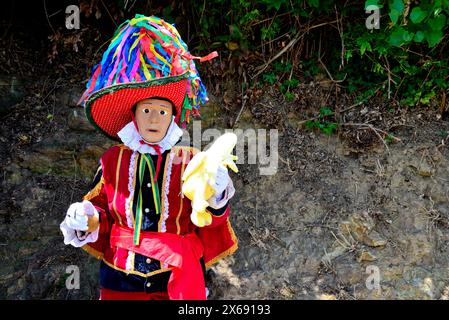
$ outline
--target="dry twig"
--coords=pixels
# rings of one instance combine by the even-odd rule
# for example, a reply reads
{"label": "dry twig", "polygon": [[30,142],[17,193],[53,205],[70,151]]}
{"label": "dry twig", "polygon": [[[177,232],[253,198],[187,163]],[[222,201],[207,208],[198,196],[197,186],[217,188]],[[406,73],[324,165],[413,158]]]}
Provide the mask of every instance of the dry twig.
{"label": "dry twig", "polygon": [[349,126],[364,127],[369,129],[373,131],[379,138],[382,141],[388,152],[389,154],[390,152],[387,143],[386,144],[385,139],[379,134],[382,133],[388,136],[392,139],[396,141],[402,141],[401,139],[394,136],[383,130],[377,128],[370,124],[366,123],[343,123],[342,126]]}
{"label": "dry twig", "polygon": [[311,30],[316,28],[335,23],[337,21],[332,21],[330,22],[322,23],[306,28],[302,33],[300,32],[280,51],[273,57],[267,62],[263,65],[256,67],[257,73],[253,76],[250,77],[253,79],[263,72],[270,64],[281,56],[286,52]]}

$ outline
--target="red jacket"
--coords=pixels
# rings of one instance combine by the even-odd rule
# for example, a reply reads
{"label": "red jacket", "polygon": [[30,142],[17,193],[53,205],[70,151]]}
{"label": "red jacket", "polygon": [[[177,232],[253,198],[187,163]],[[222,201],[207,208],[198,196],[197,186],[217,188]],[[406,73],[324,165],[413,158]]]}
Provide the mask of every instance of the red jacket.
{"label": "red jacket", "polygon": [[[150,272],[143,273],[135,269],[134,263],[130,263],[134,253],[122,247],[111,246],[110,236],[113,225],[132,229],[134,223],[133,200],[134,191],[138,188],[136,182],[137,176],[136,171],[139,154],[123,145],[116,145],[107,150],[101,158],[101,177],[99,177],[98,182],[84,198],[92,202],[100,214],[100,228],[98,241],[82,246],[84,250],[101,260],[110,267],[124,273],[147,277],[173,270],[171,266],[161,263],[159,268]],[[161,205],[160,213],[157,217],[158,221],[157,231],[153,225],[153,231],[180,235],[195,234],[199,239],[203,247],[203,260],[207,268],[224,257],[234,252],[237,248],[237,240],[228,218],[230,209],[229,204],[224,212],[219,216],[212,214],[213,219],[212,224],[206,227],[199,228],[190,221],[191,201],[181,193],[182,184],[181,177],[188,163],[197,150],[191,147],[183,146],[175,146],[168,151],[159,173],[162,179],[160,191]]]}

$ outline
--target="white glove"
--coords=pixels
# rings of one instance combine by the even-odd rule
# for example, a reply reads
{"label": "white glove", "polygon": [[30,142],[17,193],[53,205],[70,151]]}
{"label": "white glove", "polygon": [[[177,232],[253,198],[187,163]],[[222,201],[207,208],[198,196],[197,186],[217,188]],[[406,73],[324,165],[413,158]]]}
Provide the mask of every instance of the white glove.
{"label": "white glove", "polygon": [[98,213],[97,211],[90,201],[85,200],[82,202],[78,202],[71,205],[67,211],[66,216],[63,222],[61,223],[60,228],[64,236],[64,242],[66,245],[70,244],[76,247],[81,247],[87,243],[94,242],[98,239],[99,228],[92,232],[86,232],[88,229],[88,223],[89,217],[95,216],[98,220]]}
{"label": "white glove", "polygon": [[212,186],[215,191],[215,193],[213,196],[217,201],[221,200],[223,191],[225,190],[229,182],[230,178],[228,173],[228,169],[225,166],[221,165],[218,168],[215,178],[215,182]]}
{"label": "white glove", "polygon": [[[232,181],[228,173],[227,168],[221,165],[218,169],[215,179],[215,183],[212,186],[216,192],[211,198],[207,200],[211,208],[215,209],[219,209],[226,205],[227,201],[232,198],[235,192]],[[225,194],[223,195],[224,190]]]}

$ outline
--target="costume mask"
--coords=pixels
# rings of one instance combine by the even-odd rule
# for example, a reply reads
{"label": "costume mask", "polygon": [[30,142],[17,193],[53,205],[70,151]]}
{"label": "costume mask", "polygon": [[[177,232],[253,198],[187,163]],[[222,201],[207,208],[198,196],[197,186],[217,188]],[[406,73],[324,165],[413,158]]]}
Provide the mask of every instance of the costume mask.
{"label": "costume mask", "polygon": [[166,134],[172,118],[172,104],[168,101],[155,98],[151,98],[149,99],[141,100],[136,104],[135,117],[136,123],[140,134],[146,143],[156,143],[162,140]]}

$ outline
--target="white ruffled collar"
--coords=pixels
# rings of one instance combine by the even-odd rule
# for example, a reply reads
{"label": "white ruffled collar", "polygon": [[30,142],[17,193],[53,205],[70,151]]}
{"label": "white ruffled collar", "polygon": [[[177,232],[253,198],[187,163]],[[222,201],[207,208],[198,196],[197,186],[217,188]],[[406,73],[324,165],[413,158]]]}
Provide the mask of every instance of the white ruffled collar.
{"label": "white ruffled collar", "polygon": [[[129,123],[118,132],[118,136],[119,136],[124,145],[135,151],[146,154],[157,155],[157,152],[149,145],[139,143],[143,139],[132,121]],[[162,153],[167,150],[171,149],[179,140],[183,133],[182,129],[180,129],[174,121],[175,117],[172,115],[172,120],[166,134],[163,139],[158,142],[153,144],[159,145]]]}

